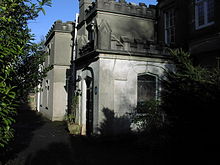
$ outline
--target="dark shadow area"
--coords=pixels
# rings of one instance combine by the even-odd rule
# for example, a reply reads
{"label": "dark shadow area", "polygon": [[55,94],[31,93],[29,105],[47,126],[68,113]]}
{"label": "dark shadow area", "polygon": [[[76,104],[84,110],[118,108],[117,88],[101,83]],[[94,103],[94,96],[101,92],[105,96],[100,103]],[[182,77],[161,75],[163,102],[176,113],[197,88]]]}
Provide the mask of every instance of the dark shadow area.
{"label": "dark shadow area", "polygon": [[99,128],[100,133],[104,136],[121,135],[130,133],[131,131],[130,129],[131,121],[128,116],[124,115],[125,116],[116,117],[114,111],[107,108],[103,108],[103,111],[102,109],[105,118],[103,122],[101,124]]}
{"label": "dark shadow area", "polygon": [[168,119],[170,123],[169,128],[169,132],[170,138],[168,147],[170,152],[174,157],[172,160],[173,162],[177,162],[182,159],[181,164],[220,164],[220,158],[216,155],[220,155],[220,137],[219,132],[220,128],[219,121],[219,112],[220,100],[219,75],[215,78],[219,80],[214,82],[214,75],[212,78],[212,83],[208,82],[210,81],[209,77],[211,72],[205,72],[207,77],[205,80],[196,79],[191,76],[185,77],[186,72],[183,71],[177,74],[171,73],[167,74],[168,81],[163,82],[163,86],[162,99],[163,99],[162,108],[166,113]]}
{"label": "dark shadow area", "polygon": [[73,151],[68,144],[62,143],[51,143],[47,148],[43,150],[39,150],[36,154],[30,155],[28,156],[26,160],[25,165],[72,165],[76,164],[74,162],[75,159]]}
{"label": "dark shadow area", "polygon": [[71,139],[72,148],[75,150],[75,160],[77,160],[76,164],[91,165],[99,165],[103,164],[107,165],[114,164],[140,164],[157,165],[162,164],[169,163],[167,155],[167,150],[166,146],[168,146],[166,139],[162,135],[158,135],[163,132],[155,132],[151,134],[141,133],[132,133],[130,129],[131,119],[130,121],[129,116],[125,116],[117,117],[113,111],[107,108],[103,108],[103,112],[105,119],[101,124],[99,130],[101,135],[85,137],[79,136],[72,136]]}
{"label": "dark shadow area", "polygon": [[[97,165],[128,164],[165,165],[173,165],[200,164],[204,163],[213,165],[218,164],[219,158],[219,146],[211,141],[205,141],[206,135],[194,136],[197,132],[195,129],[194,134],[188,132],[194,129],[186,130],[182,128],[178,131],[183,133],[178,134],[169,128],[165,128],[158,130],[153,130],[150,132],[134,133],[130,132],[128,125],[130,125],[129,121],[127,117],[115,117],[114,112],[106,108],[103,111],[106,118],[102,124],[99,131],[103,133],[103,136],[78,136],[68,135],[65,125],[61,122],[50,122],[34,111],[26,111],[22,110],[18,115],[15,127],[16,133],[16,137],[14,141],[11,145],[11,149],[7,156],[3,159],[11,160],[16,159],[16,161],[8,161],[7,165],[47,165],[51,164],[58,165]],[[16,154],[28,148],[29,147],[28,152],[25,152],[24,158]],[[114,128],[116,127],[120,127],[120,129]]]}
{"label": "dark shadow area", "polygon": [[75,151],[75,156],[76,164],[83,165],[99,165],[106,164],[104,165],[120,164],[124,164],[128,165],[139,164],[156,165],[169,164],[166,157],[167,153],[166,148],[164,144],[158,142],[157,139],[153,139],[153,137],[148,137],[143,135],[131,134],[126,135],[110,136],[86,137],[80,137],[72,136],[71,139],[72,147]]}
{"label": "dark shadow area", "polygon": [[[130,128],[131,121],[127,116],[117,117],[115,116],[114,111],[104,108],[103,111],[105,118],[99,129],[102,136],[94,138],[92,142],[91,139],[86,147],[92,147],[86,150],[92,154],[99,155],[100,160],[93,164],[101,164],[103,159],[102,156],[109,160],[108,163],[111,164],[116,162],[124,164],[144,163],[152,165],[169,164],[201,164],[205,162],[207,164],[218,164],[220,160],[218,156],[220,152],[219,150],[220,146],[218,130],[219,127],[216,113],[210,114],[203,113],[208,111],[213,112],[214,110],[213,106],[219,103],[205,104],[197,103],[196,100],[191,100],[193,96],[188,95],[188,100],[184,100],[187,104],[179,106],[178,107],[180,111],[185,112],[184,120],[179,119],[174,123],[165,126],[158,129],[155,127],[150,130],[137,133],[131,133]],[[88,164],[92,164],[88,158]],[[188,104],[193,102],[194,104]],[[191,115],[193,116],[186,116]]]}
{"label": "dark shadow area", "polygon": [[23,151],[24,150],[29,146],[33,136],[34,136],[34,133],[33,132],[43,126],[46,120],[46,119],[41,116],[42,115],[38,113],[35,111],[29,109],[31,108],[27,105],[23,105],[22,107],[21,105],[17,111],[17,115],[15,119],[17,121],[16,122],[13,127],[14,127],[15,132],[14,139],[9,145],[7,148],[5,153],[0,157],[3,163],[12,160],[17,157],[17,155],[18,153]]}

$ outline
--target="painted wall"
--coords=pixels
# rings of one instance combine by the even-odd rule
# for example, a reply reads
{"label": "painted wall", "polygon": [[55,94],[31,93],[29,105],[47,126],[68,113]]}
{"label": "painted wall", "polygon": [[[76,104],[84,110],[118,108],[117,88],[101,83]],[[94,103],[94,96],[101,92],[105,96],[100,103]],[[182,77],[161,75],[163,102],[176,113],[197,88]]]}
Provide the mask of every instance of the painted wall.
{"label": "painted wall", "polygon": [[[99,133],[105,123],[108,122],[110,116],[105,116],[108,115],[114,114],[115,121],[120,121],[121,125],[116,124],[113,129],[114,133],[125,132],[130,128],[130,124],[128,118],[128,113],[132,113],[137,103],[137,78],[138,74],[143,73],[149,73],[158,76],[158,79],[163,78],[164,74],[164,70],[172,68],[172,66],[168,61],[157,58],[154,59],[150,58],[124,56],[109,54],[99,54],[99,60],[95,62],[90,64],[88,67],[92,68],[94,75],[94,84],[93,95],[94,101],[93,108],[94,112],[93,117],[94,121],[93,123],[94,129],[94,133]],[[82,82],[87,76],[91,77],[91,73],[86,70],[78,70],[77,74],[83,77],[78,86],[82,93],[79,110],[80,111],[79,115],[82,115],[81,118],[86,119],[86,114],[85,95],[85,91],[86,85]],[[107,114],[105,109],[111,110]],[[80,122],[79,123],[84,125],[86,121],[84,119],[84,123]],[[95,93],[95,87],[98,90]]]}
{"label": "painted wall", "polygon": [[68,83],[70,64],[71,64],[72,50],[73,43],[72,38],[72,33],[71,29],[72,23],[64,23],[60,22],[56,22],[52,29],[48,38],[46,46],[50,49],[50,55],[46,59],[45,66],[53,65],[53,69],[47,73],[47,77],[43,80],[42,87],[43,91],[40,94],[40,110],[39,110],[42,114],[48,118],[53,121],[59,121],[63,120],[66,114],[67,110],[67,102],[68,86],[67,81]]}

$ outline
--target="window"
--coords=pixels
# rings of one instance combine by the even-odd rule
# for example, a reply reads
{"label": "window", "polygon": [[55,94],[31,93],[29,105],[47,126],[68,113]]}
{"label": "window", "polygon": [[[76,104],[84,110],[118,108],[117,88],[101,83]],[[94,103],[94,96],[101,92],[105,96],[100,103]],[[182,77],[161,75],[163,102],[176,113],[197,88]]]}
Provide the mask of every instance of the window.
{"label": "window", "polygon": [[90,29],[88,32],[88,39],[89,41],[93,41],[94,39],[94,31]]}
{"label": "window", "polygon": [[41,82],[40,87],[40,107],[44,106],[43,105],[43,87],[42,89],[43,86]]}
{"label": "window", "polygon": [[137,87],[137,103],[138,111],[140,114],[142,110],[141,106],[142,107],[147,103],[145,102],[153,100],[157,99],[157,87],[158,89],[157,82],[157,77],[154,75],[148,74],[144,74],[146,75],[140,75],[138,76]]}
{"label": "window", "polygon": [[220,69],[220,57],[216,57],[217,63],[217,69]]}
{"label": "window", "polygon": [[46,59],[47,65],[45,66],[49,66],[50,65],[50,61],[51,49],[51,42],[47,47],[47,53],[48,57],[47,55],[47,61]]}
{"label": "window", "polygon": [[195,0],[195,25],[196,29],[199,29],[213,24],[214,22],[214,0]]}
{"label": "window", "polygon": [[95,37],[94,29],[95,27],[94,26],[94,22],[92,21],[86,28],[88,32],[88,40],[90,41],[94,41]]}
{"label": "window", "polygon": [[164,14],[164,20],[165,36],[165,43],[169,45],[170,44],[175,42],[175,13],[174,9],[171,9],[167,11]]}
{"label": "window", "polygon": [[49,87],[50,84],[49,80],[46,80],[45,88],[46,94],[46,106],[45,104],[46,107],[44,108],[48,109],[49,99],[49,89],[50,85]]}

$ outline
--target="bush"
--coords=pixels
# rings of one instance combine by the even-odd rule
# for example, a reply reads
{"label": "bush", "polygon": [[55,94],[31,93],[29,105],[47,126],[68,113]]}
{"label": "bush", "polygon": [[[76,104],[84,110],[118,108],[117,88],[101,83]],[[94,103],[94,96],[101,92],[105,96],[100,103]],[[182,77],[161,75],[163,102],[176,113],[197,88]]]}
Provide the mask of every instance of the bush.
{"label": "bush", "polygon": [[199,66],[193,65],[190,54],[185,52],[180,49],[175,50],[171,50],[170,53],[173,59],[176,64],[176,69],[174,73],[170,71],[166,73],[166,80],[163,81],[162,106],[163,109],[169,117],[169,121],[172,122],[174,127],[176,128],[177,132],[184,132],[184,130],[194,132],[201,130],[206,131],[211,129],[216,128],[216,118],[218,111],[216,107],[220,107],[220,86],[219,82],[220,78],[220,74],[219,70],[215,69],[209,69]]}
{"label": "bush", "polygon": [[[31,59],[37,52],[31,51],[37,46],[32,43],[31,44],[32,36],[28,27],[28,21],[35,19],[40,11],[44,11],[42,7],[45,5],[50,5],[52,0],[46,0],[38,1],[38,3],[34,3],[30,0],[1,0],[0,3],[0,65],[0,129],[0,148],[7,146],[8,142],[13,138],[13,132],[12,125],[14,122],[15,109],[19,99],[21,99],[17,96],[22,96],[22,91],[29,90],[34,87],[32,84],[36,84],[41,77],[43,77],[34,72],[33,67],[28,67],[26,61],[27,59]],[[29,66],[36,66],[38,70],[39,63],[36,62],[36,57],[35,60],[31,60],[35,65],[33,63],[29,63]],[[32,78],[27,81],[22,81],[23,75],[28,75]],[[19,70],[20,66],[26,66],[27,70]],[[42,57],[38,57],[38,59]]]}
{"label": "bush", "polygon": [[157,130],[161,128],[165,125],[165,116],[164,112],[160,109],[160,105],[159,101],[158,101],[154,99],[141,103],[138,103],[132,118],[134,123],[139,131],[145,131],[150,132],[153,130]]}

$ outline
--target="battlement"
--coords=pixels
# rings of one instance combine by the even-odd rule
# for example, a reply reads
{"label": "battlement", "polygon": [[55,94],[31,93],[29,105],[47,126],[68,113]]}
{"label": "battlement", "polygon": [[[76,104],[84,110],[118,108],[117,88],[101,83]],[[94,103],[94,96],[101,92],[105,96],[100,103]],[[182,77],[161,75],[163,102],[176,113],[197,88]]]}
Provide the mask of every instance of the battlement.
{"label": "battlement", "polygon": [[97,10],[103,11],[107,11],[116,13],[129,15],[142,17],[154,19],[156,16],[156,8],[154,5],[150,5],[148,6],[144,3],[139,3],[139,5],[132,3],[128,3],[124,0],[119,0],[118,2],[115,0],[96,0],[96,1],[91,3],[91,4],[86,11],[85,10],[87,16],[88,16],[92,13]]}
{"label": "battlement", "polygon": [[56,31],[70,33],[74,30],[74,22],[70,21],[68,21],[64,23],[60,20],[57,20],[57,22],[56,20],[47,34],[46,37],[47,40],[51,35],[54,31]]}

